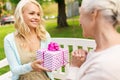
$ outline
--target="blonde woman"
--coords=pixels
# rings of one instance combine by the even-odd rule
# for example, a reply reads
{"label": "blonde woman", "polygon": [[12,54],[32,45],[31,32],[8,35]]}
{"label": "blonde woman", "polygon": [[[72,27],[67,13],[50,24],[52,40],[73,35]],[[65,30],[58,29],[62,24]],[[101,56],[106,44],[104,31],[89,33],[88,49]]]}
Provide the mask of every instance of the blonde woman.
{"label": "blonde woman", "polygon": [[16,8],[14,16],[15,16],[15,27],[16,31],[7,35],[4,40],[4,46],[5,52],[8,62],[10,66],[10,69],[12,73],[12,80],[54,80],[54,79],[48,69],[45,68],[40,65],[43,61],[39,60],[36,60],[36,50],[44,48],[47,48],[47,46],[50,41],[50,37],[49,33],[45,30],[43,22],[44,22],[43,17],[43,12],[41,7],[39,3],[35,0],[21,0],[18,4]]}
{"label": "blonde woman", "polygon": [[91,37],[95,39],[96,43],[96,47],[94,51],[88,52],[87,56],[86,53],[86,52],[81,50],[77,50],[72,53],[72,59],[71,64],[67,78],[67,80],[120,80],[120,41],[120,33],[117,32],[115,28],[116,28],[117,25],[120,25],[120,0],[83,0],[80,9],[80,23],[82,27],[84,37]]}

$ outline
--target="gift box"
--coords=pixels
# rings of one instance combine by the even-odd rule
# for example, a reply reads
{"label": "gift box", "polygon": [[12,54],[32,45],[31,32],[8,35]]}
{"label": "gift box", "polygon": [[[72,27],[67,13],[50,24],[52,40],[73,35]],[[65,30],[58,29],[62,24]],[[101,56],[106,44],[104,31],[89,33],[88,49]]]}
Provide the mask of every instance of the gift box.
{"label": "gift box", "polygon": [[48,68],[48,69],[53,71],[56,70],[62,66],[66,65],[68,62],[68,57],[69,53],[68,55],[68,50],[60,48],[58,44],[56,43],[52,43],[54,42],[50,43],[48,46],[48,49],[44,49],[40,50],[37,51],[37,59],[43,60],[43,63],[41,65],[44,67]]}

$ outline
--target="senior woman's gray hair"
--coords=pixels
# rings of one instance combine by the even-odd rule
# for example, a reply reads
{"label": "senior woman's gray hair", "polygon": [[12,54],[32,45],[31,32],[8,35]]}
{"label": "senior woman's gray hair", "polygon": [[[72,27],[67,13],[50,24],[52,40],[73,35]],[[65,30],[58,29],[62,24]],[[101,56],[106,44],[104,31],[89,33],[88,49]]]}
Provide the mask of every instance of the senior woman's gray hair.
{"label": "senior woman's gray hair", "polygon": [[111,24],[112,22],[115,27],[117,24],[120,24],[120,0],[83,0],[82,3],[81,8],[84,8],[84,12],[85,11],[89,13],[95,10],[95,9],[100,10],[103,16],[109,21],[110,21]]}

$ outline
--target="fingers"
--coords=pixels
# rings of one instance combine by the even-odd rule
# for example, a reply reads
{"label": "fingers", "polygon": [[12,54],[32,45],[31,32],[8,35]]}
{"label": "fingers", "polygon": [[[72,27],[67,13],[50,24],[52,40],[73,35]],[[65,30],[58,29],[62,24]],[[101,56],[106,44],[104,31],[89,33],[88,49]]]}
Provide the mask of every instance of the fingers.
{"label": "fingers", "polygon": [[72,57],[81,58],[86,57],[87,53],[85,50],[79,49],[77,51],[76,49],[73,53],[72,51]]}
{"label": "fingers", "polygon": [[52,72],[50,70],[40,65],[44,62],[41,60],[36,60],[34,61],[33,61],[31,65],[33,69],[33,70],[38,71],[39,71],[39,72],[43,70],[45,71]]}
{"label": "fingers", "polygon": [[39,69],[43,70],[44,71],[50,72],[52,71],[48,69],[40,65],[39,64]]}
{"label": "fingers", "polygon": [[76,50],[73,52],[72,53],[71,66],[73,66],[80,67],[86,59],[87,52],[85,50],[79,49],[80,50]]}
{"label": "fingers", "polygon": [[43,61],[39,59],[35,61],[37,64],[42,64],[43,62]]}

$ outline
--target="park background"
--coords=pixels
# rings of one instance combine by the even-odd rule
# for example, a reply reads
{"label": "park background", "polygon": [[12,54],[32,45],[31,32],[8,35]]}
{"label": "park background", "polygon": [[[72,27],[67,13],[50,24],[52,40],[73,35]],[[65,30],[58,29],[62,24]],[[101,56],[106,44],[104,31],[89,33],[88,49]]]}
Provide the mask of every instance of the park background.
{"label": "park background", "polygon": [[[45,22],[45,26],[47,30],[50,34],[53,39],[53,37],[57,37],[61,38],[59,37],[65,38],[63,37],[67,38],[65,37],[72,38],[82,38],[82,30],[80,26],[79,25],[79,10],[78,10],[81,0],[37,0],[41,5],[43,9]],[[7,16],[14,15],[14,11],[16,6],[19,1],[20,0],[0,0],[0,20],[2,16]],[[4,25],[0,25],[0,60],[4,59],[5,58],[4,47],[4,37],[8,34],[14,31],[15,30],[14,28],[14,24],[8,24]],[[4,68],[0,68],[0,75],[1,75],[9,70],[9,66],[5,66]]]}
{"label": "park background", "polygon": [[[56,37],[63,38],[85,38],[82,35],[82,29],[80,25],[79,18],[80,17],[79,14],[79,10],[78,10],[82,0],[37,0],[42,6],[44,12],[45,26],[47,30],[50,34],[52,38]],[[0,18],[5,15],[12,15],[14,14],[14,10],[16,5],[19,1],[20,0],[0,0]],[[9,33],[13,32],[15,30],[14,28],[14,24],[8,24],[4,25],[0,25],[0,60],[4,59],[5,58],[4,47],[4,37]],[[9,70],[9,66],[7,66],[3,68],[0,68],[0,75],[1,75]],[[120,32],[120,28],[117,28],[118,32]],[[112,39],[112,36],[111,37]]]}

